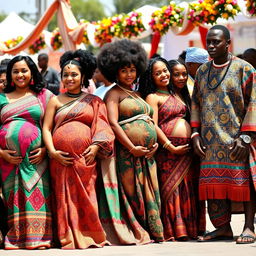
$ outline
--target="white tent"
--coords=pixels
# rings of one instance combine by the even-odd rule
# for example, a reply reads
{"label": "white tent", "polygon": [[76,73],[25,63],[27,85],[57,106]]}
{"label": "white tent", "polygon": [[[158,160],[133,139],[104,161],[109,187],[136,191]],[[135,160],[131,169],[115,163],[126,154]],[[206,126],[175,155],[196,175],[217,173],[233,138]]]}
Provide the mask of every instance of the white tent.
{"label": "white tent", "polygon": [[[235,54],[242,53],[245,49],[250,48],[256,48],[256,40],[255,42],[256,34],[256,18],[249,18],[244,15],[240,13],[234,19],[223,20],[225,19],[218,19],[218,24],[222,24],[228,27],[231,33],[233,52]],[[195,44],[192,46],[202,47],[200,35],[197,27],[189,34],[184,36],[174,35],[170,29],[167,34],[163,36],[162,40],[163,46],[164,44],[162,55],[167,59],[176,59],[180,53],[188,47],[189,47],[189,43],[193,42]],[[209,24],[207,27],[211,27]]]}
{"label": "white tent", "polygon": [[[24,20],[14,12],[11,12],[0,24],[0,42],[4,42],[5,41],[13,38],[17,38],[19,36],[23,36],[21,37],[26,38],[31,32],[34,28],[35,26],[29,23]],[[45,39],[46,45],[48,49],[51,49],[50,41],[51,39],[51,33],[45,30],[43,32]]]}

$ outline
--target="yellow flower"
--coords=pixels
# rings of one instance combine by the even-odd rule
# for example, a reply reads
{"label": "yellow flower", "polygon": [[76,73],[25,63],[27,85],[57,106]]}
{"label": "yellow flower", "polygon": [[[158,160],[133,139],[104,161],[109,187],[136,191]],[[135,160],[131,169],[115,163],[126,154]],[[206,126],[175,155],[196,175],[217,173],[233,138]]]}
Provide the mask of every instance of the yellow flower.
{"label": "yellow flower", "polygon": [[233,9],[232,12],[233,15],[236,15],[237,14],[237,10],[235,9]]}
{"label": "yellow flower", "polygon": [[227,19],[228,19],[229,16],[228,13],[227,14],[226,12],[222,14],[222,18]]}

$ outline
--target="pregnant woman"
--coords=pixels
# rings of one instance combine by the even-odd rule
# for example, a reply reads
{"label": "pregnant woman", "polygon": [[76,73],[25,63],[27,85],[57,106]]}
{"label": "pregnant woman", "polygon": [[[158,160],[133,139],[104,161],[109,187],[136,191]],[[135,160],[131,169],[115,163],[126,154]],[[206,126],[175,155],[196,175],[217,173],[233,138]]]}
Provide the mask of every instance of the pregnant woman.
{"label": "pregnant woman", "polygon": [[66,92],[57,96],[50,101],[47,107],[47,111],[43,128],[44,139],[51,159],[50,164],[52,187],[54,195],[54,212],[56,216],[58,237],[62,248],[69,249],[77,248],[82,249],[92,246],[100,247],[107,243],[106,236],[99,219],[95,187],[97,175],[95,157],[98,156],[103,158],[112,155],[114,136],[108,122],[105,104],[99,97],[85,93],[81,90],[83,85],[87,87],[96,67],[96,59],[89,51],[79,50],[74,52],[68,51],[61,57],[60,61],[62,82]]}
{"label": "pregnant woman", "polygon": [[[116,82],[116,84],[107,94],[105,98],[109,120],[117,139],[116,142],[116,164],[119,188],[123,213],[123,217],[127,216],[126,223],[130,230],[126,236],[127,240],[119,237],[123,237],[119,228],[116,230],[121,244],[126,244],[131,242],[142,244],[149,243],[152,239],[156,241],[163,241],[163,229],[160,217],[160,198],[157,177],[156,163],[154,159],[154,154],[157,148],[157,137],[155,127],[152,118],[152,108],[140,97],[139,93],[133,90],[134,84],[142,71],[145,70],[147,62],[147,56],[145,51],[139,43],[124,39],[104,46],[101,51],[98,57],[98,66],[105,77],[112,82]],[[134,238],[129,240],[128,237],[131,232]],[[116,219],[113,211],[112,218],[114,223]]]}
{"label": "pregnant woman", "polygon": [[[4,243],[5,249],[44,249],[51,247],[52,237],[52,218],[50,208],[50,195],[49,180],[48,161],[46,155],[46,149],[43,144],[42,133],[42,124],[45,112],[47,102],[52,97],[52,93],[44,88],[42,77],[31,57],[18,55],[9,62],[7,69],[7,84],[4,90],[6,94],[0,94],[0,169],[3,188],[3,196],[7,210],[8,224],[7,232]],[[1,212],[1,217],[5,213]]]}
{"label": "pregnant woman", "polygon": [[140,91],[154,110],[153,118],[157,128],[158,141],[163,145],[158,151],[156,156],[160,183],[162,206],[162,219],[164,226],[164,234],[166,240],[184,240],[197,237],[197,222],[196,205],[193,188],[192,177],[192,153],[190,150],[190,143],[191,129],[189,124],[190,112],[190,98],[186,83],[188,76],[185,66],[174,60],[168,63],[165,59],[159,57],[151,60],[147,69],[140,80]]}

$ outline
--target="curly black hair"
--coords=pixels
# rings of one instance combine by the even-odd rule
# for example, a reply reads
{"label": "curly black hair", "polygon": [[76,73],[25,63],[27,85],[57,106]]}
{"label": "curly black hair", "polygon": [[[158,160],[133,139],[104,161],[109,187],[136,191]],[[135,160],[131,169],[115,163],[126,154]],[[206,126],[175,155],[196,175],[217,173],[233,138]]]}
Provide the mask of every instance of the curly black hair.
{"label": "curly black hair", "polygon": [[[139,92],[140,92],[142,97],[145,98],[146,98],[148,94],[155,93],[157,88],[153,80],[153,76],[152,73],[154,64],[159,61],[164,63],[171,74],[171,70],[167,61],[167,60],[161,57],[158,57],[150,59],[146,70],[140,77],[139,82]],[[172,94],[174,94],[173,87],[173,86],[170,79],[170,82],[168,86],[168,91]]]}
{"label": "curly black hair", "polygon": [[37,66],[31,58],[32,57],[19,55],[10,60],[7,66],[7,70],[6,74],[7,84],[4,90],[5,93],[7,93],[11,92],[15,90],[15,86],[12,86],[12,71],[13,67],[16,62],[19,62],[24,60],[28,66],[31,72],[31,79],[33,79],[34,83],[29,85],[29,87],[32,91],[36,93],[40,93],[45,86],[43,82],[43,80],[42,76],[37,67]]}
{"label": "curly black hair", "polygon": [[118,70],[126,66],[130,66],[133,64],[136,68],[137,77],[144,72],[147,66],[148,61],[147,54],[145,50],[139,42],[133,41],[127,39],[123,39],[114,42],[105,44],[101,49],[98,55],[97,60],[98,67],[103,75],[107,78],[108,81],[112,82],[116,82],[116,78],[118,73]]}
{"label": "curly black hair", "polygon": [[81,84],[85,87],[87,88],[89,85],[89,81],[92,77],[97,66],[97,64],[95,56],[90,52],[86,50],[78,49],[80,50],[72,51],[68,51],[63,54],[60,58],[60,62],[59,62],[61,69],[61,78],[63,74],[64,67],[70,63],[76,65],[79,69],[84,78]]}

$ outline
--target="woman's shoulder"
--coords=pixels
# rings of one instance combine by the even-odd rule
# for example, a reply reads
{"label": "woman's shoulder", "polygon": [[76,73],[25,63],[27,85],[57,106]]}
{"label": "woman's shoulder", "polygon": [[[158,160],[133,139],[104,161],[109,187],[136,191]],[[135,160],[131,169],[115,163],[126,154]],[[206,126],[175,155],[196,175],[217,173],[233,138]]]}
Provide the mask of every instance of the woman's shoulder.
{"label": "woman's shoulder", "polygon": [[40,91],[39,95],[40,94],[52,97],[53,96],[55,95],[49,90],[45,88],[44,88]]}
{"label": "woman's shoulder", "polygon": [[37,96],[38,98],[43,104],[44,105],[46,106],[50,99],[54,97],[55,96],[52,92],[45,88],[43,88],[38,94]]}
{"label": "woman's shoulder", "polygon": [[82,100],[90,104],[105,104],[103,100],[99,97],[95,95],[88,93],[84,93],[84,96]]}
{"label": "woman's shoulder", "polygon": [[114,85],[106,94],[104,98],[104,101],[106,101],[106,99],[113,98],[118,98],[119,100],[120,95],[124,94],[123,93],[123,92],[118,86]]}
{"label": "woman's shoulder", "polygon": [[147,95],[145,99],[148,103],[149,100],[149,102],[153,102],[157,103],[161,97],[162,96],[160,96],[156,93],[151,93]]}

